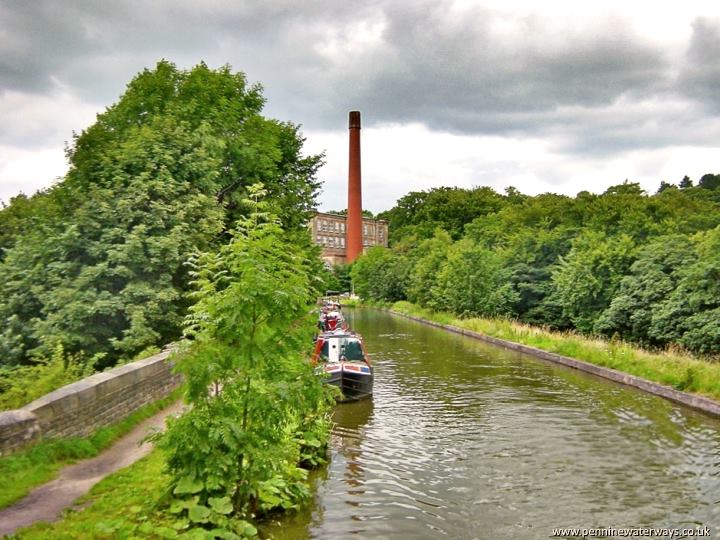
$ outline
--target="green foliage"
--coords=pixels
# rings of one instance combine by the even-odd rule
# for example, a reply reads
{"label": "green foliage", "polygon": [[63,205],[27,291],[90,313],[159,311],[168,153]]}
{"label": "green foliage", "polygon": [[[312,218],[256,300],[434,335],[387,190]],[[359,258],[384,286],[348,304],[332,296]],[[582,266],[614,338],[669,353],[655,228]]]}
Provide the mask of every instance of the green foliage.
{"label": "green foliage", "polygon": [[682,269],[693,260],[693,247],[685,235],[671,235],[657,238],[640,249],[637,258],[621,281],[619,289],[609,306],[595,324],[595,330],[609,336],[617,334],[638,343],[657,346],[670,341],[677,341],[677,335],[670,339],[664,339],[653,332],[653,320],[662,306],[677,287]]}
{"label": "green foliage", "polygon": [[[188,280],[183,264],[192,250],[209,246],[208,241],[221,231],[222,213],[211,196],[202,193],[197,185],[214,177],[217,162],[202,145],[203,130],[192,133],[181,126],[173,126],[166,120],[163,125],[139,130],[129,146],[154,149],[153,155],[145,155],[138,161],[138,149],[128,150],[124,143],[108,151],[119,170],[114,172],[112,182],[125,186],[122,197],[117,197],[116,188],[88,187],[90,204],[76,209],[74,227],[58,241],[58,248],[76,255],[61,261],[53,256],[57,285],[40,292],[38,297],[43,306],[43,319],[35,323],[33,334],[38,344],[31,353],[41,354],[58,341],[71,351],[82,351],[91,356],[110,347],[111,357],[130,357],[146,347],[169,341],[178,333],[186,300],[182,298],[182,288],[177,286]],[[183,168],[193,168],[192,178],[176,181]],[[133,168],[133,177],[125,175],[128,168]]]}
{"label": "green foliage", "polygon": [[256,201],[263,193],[253,190],[255,211],[232,231],[230,241],[216,252],[204,253],[192,262],[196,301],[186,320],[187,343],[178,358],[178,368],[186,377],[191,410],[171,422],[159,445],[167,451],[173,501],[169,510],[188,519],[191,528],[221,530],[241,536],[247,534],[247,520],[276,508],[292,508],[308,497],[307,472],[300,464],[317,465],[323,458],[329,430],[329,408],[333,398],[306,358],[314,326],[312,306],[319,292],[312,278],[313,265],[303,249],[287,238],[274,215],[267,212],[265,203]]}
{"label": "green foliage", "polygon": [[712,190],[720,189],[720,174],[704,174],[700,179],[698,185],[701,188]]}
{"label": "green foliage", "polygon": [[315,277],[320,280],[321,284],[318,288],[325,294],[329,291],[334,291],[339,293],[351,291],[352,285],[350,274],[350,265],[340,264],[330,267],[324,264],[317,268],[315,273]]}
{"label": "green foliage", "polygon": [[599,196],[581,191],[575,198],[550,193],[529,197],[509,188],[503,196],[483,187],[470,190],[441,188],[427,192],[413,192],[400,199],[396,207],[379,216],[391,221],[391,251],[370,251],[356,262],[353,277],[356,291],[367,300],[386,302],[406,298],[422,306],[447,310],[455,315],[504,314],[535,325],[615,336],[658,349],[670,345],[710,356],[720,353],[717,330],[720,326],[720,292],[717,288],[714,232],[720,225],[720,190],[716,185],[716,175],[704,175],[697,187],[686,177],[678,187],[666,183],[651,197],[635,183],[627,182],[612,186]]}
{"label": "green foliage", "polygon": [[447,259],[437,276],[436,284],[431,289],[432,299],[430,304],[433,308],[458,314],[462,317],[469,317],[481,315],[500,315],[509,313],[510,307],[515,300],[515,295],[503,272],[502,259],[493,251],[478,245],[467,238],[454,244],[448,253]]}
{"label": "green foliage", "polygon": [[50,194],[52,190],[35,193],[31,198],[21,194],[10,199],[8,206],[3,202],[0,211],[0,262],[4,259],[5,253],[13,247],[19,239],[33,230],[52,219],[59,211],[56,202]]}
{"label": "green foliage", "polygon": [[278,209],[287,230],[301,230],[319,190],[315,175],[323,156],[302,156],[303,140],[296,126],[260,116],[264,101],[259,85],[249,86],[243,73],[233,73],[228,66],[213,71],[203,63],[186,72],[163,60],[154,69],[143,71],[130,82],[124,95],[74,140],[67,152],[71,167],[65,179],[48,191],[29,198],[20,196],[0,211],[0,364],[10,365],[31,363],[37,358],[49,356],[57,345],[89,365],[102,356],[98,368],[132,357],[148,347],[160,346],[180,336],[182,320],[190,303],[187,260],[192,252],[209,250],[226,239],[220,234],[245,211],[241,203],[250,185],[262,180]]}
{"label": "green foliage", "polygon": [[406,259],[401,256],[396,255],[388,249],[380,246],[369,248],[366,254],[358,259],[353,265],[350,273],[354,284],[356,294],[369,299],[394,301],[404,299],[405,295],[405,285],[410,269]]}
{"label": "green foliage", "polygon": [[389,221],[390,240],[391,244],[409,234],[415,234],[420,238],[430,238],[437,227],[444,229],[455,239],[461,238],[464,226],[480,216],[484,216],[496,212],[506,203],[503,197],[488,187],[481,187],[470,190],[458,188],[443,187],[421,192],[412,192],[401,198],[393,209],[379,214],[378,218]]}
{"label": "green foliage", "polygon": [[677,285],[653,310],[649,334],[656,341],[677,343],[693,351],[709,354],[720,352],[720,226],[712,230],[698,233],[691,238],[691,255],[675,273]]}
{"label": "green foliage", "polygon": [[448,251],[453,243],[448,233],[441,229],[435,232],[434,237],[421,242],[415,251],[415,262],[408,277],[407,294],[407,299],[424,307],[429,306],[433,300],[432,290],[441,269],[447,260]]}
{"label": "green foliage", "polygon": [[0,367],[0,410],[17,409],[48,393],[91,374],[93,366],[83,364],[74,356],[65,354],[61,345],[57,345],[50,358],[42,358],[36,363],[30,365],[9,367]]}
{"label": "green foliage", "polygon": [[352,289],[351,266],[346,264],[338,264],[333,267],[332,271],[336,280],[334,283],[335,287],[334,290],[342,292],[350,292]]}
{"label": "green foliage", "polygon": [[592,332],[596,320],[609,305],[624,275],[634,260],[635,244],[629,236],[606,237],[603,233],[587,231],[574,239],[571,250],[566,258],[561,258],[553,275],[555,293],[566,314],[577,329],[583,332]]}
{"label": "green foliage", "polygon": [[[347,216],[347,209],[344,209],[340,210],[330,210],[324,213],[339,215],[343,216]],[[374,218],[374,214],[371,211],[364,209],[360,212],[362,216],[368,218]]]}

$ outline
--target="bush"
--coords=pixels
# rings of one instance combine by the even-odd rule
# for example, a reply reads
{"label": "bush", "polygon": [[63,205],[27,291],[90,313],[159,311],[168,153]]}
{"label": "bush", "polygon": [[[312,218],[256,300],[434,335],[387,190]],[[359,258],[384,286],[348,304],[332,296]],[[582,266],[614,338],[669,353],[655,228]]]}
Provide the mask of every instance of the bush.
{"label": "bush", "polygon": [[169,422],[167,433],[160,438],[160,446],[167,451],[173,499],[169,508],[192,530],[211,528],[226,535],[253,536],[255,529],[250,523],[258,514],[277,508],[292,508],[310,495],[306,482],[307,472],[300,465],[315,465],[323,460],[329,435],[329,412],[332,396],[303,353],[308,349],[314,327],[313,303],[319,291],[312,289],[312,265],[300,248],[284,239],[283,232],[273,215],[261,213],[262,203],[258,203],[255,212],[231,233],[231,241],[216,253],[202,255],[193,262],[197,301],[187,318],[186,342],[178,357],[178,368],[186,377],[191,408],[184,416]]}

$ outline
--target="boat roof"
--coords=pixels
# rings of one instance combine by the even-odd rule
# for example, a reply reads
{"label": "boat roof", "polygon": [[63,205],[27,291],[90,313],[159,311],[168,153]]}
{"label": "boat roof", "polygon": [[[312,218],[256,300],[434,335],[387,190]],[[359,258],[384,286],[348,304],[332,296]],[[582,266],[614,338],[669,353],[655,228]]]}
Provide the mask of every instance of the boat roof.
{"label": "boat roof", "polygon": [[356,333],[349,330],[341,329],[338,329],[325,332],[319,335],[324,339],[341,338],[339,337],[362,339],[360,335]]}

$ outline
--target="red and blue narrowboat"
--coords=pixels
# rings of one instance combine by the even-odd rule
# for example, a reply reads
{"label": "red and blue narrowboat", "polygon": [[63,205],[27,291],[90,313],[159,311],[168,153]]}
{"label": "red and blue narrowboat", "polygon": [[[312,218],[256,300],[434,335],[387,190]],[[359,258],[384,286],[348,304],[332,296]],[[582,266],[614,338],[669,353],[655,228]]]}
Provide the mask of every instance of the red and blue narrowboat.
{"label": "red and blue narrowboat", "polygon": [[321,333],[317,338],[312,359],[313,363],[328,374],[327,383],[337,387],[342,391],[342,401],[351,401],[371,396],[373,392],[373,370],[360,335],[344,329]]}

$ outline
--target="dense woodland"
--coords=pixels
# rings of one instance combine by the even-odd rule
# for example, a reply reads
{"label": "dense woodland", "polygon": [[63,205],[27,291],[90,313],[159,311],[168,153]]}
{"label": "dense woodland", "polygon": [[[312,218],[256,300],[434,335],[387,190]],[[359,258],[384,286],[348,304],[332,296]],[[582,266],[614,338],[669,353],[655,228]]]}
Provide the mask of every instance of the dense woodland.
{"label": "dense woodland", "polygon": [[97,117],[97,122],[74,139],[67,152],[71,167],[65,178],[51,189],[31,197],[17,196],[0,213],[0,406],[14,406],[85,374],[152,351],[171,341],[179,341],[174,365],[184,376],[189,410],[155,438],[164,450],[170,481],[166,498],[149,510],[154,518],[143,525],[145,532],[167,537],[168,522],[195,538],[235,538],[256,536],[254,521],[265,513],[294,507],[310,495],[307,470],[323,462],[329,433],[329,411],[335,397],[306,360],[316,322],[312,309],[321,290],[324,268],[306,226],[319,186],[315,176],[323,156],[302,156],[303,141],[297,126],[262,117],[262,90],[228,67],[213,71],[203,64],[185,72],[164,61],[134,78],[119,101]]}
{"label": "dense woodland", "polygon": [[419,305],[464,316],[500,316],[557,329],[574,329],[585,334],[618,338],[653,348],[676,347],[709,356],[720,354],[720,174],[706,174],[696,184],[686,176],[677,186],[663,181],[657,193],[650,195],[630,181],[611,187],[599,195],[581,191],[576,197],[548,194],[527,197],[511,187],[502,195],[485,186],[473,189],[442,188],[410,193],[400,199],[395,207],[378,216],[389,221],[391,249],[374,248],[356,262],[351,270],[356,292],[365,298],[381,301],[408,300]]}
{"label": "dense woodland", "polygon": [[[289,240],[313,251],[303,227],[320,189],[316,174],[323,156],[302,156],[303,140],[296,125],[262,117],[264,101],[260,87],[247,84],[245,76],[226,67],[215,71],[202,64],[186,72],[165,61],[133,78],[122,97],[67,146],[70,171],[56,186],[29,197],[19,195],[0,211],[0,366],[32,366],[53,359],[77,370],[101,369],[178,339],[191,300],[188,261],[194,253],[216,249],[228,241],[228,229],[247,212],[242,202],[250,185],[261,182]],[[663,181],[657,193],[648,196],[634,183],[619,184],[598,195],[582,191],[575,198],[552,194],[529,197],[510,187],[503,195],[483,186],[475,189],[441,188],[405,195],[394,208],[378,216],[390,222],[391,250],[373,249],[352,268],[356,290],[371,300],[405,300],[462,315],[501,315],[548,327],[619,337],[656,348],[674,344],[702,354],[720,353],[720,175],[706,174],[695,185],[687,176],[676,186]]]}
{"label": "dense woodland", "polygon": [[320,264],[304,226],[320,187],[315,175],[323,157],[302,155],[303,140],[296,125],[264,117],[261,113],[265,102],[260,86],[247,84],[245,76],[226,67],[212,71],[203,63],[185,72],[171,64],[161,60],[154,69],[142,71],[128,85],[124,95],[66,147],[70,168],[65,178],[51,188],[29,197],[18,195],[0,211],[0,391],[27,371],[50,362],[70,378],[133,358],[179,338],[184,317],[192,303],[188,261],[195,253],[215,250],[229,241],[229,229],[248,212],[243,202],[251,185],[261,183],[290,243],[301,246]]}

